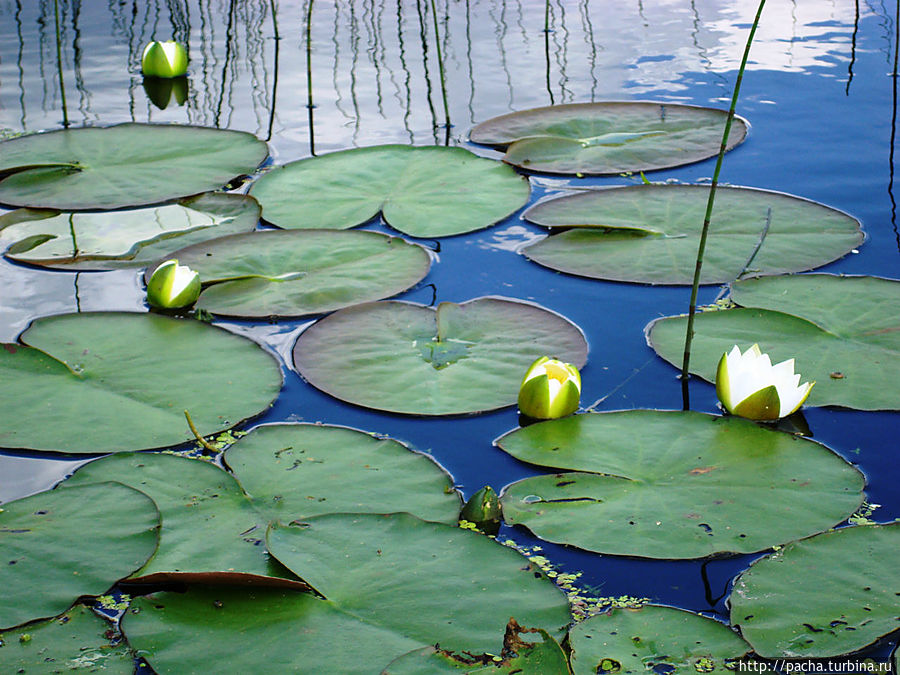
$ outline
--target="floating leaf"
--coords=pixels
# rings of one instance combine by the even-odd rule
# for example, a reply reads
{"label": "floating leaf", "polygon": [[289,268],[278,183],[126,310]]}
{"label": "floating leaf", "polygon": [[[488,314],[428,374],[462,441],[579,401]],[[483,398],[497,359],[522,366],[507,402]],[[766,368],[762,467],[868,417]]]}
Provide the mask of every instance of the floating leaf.
{"label": "floating leaf", "polygon": [[690,612],[669,607],[646,605],[638,609],[614,609],[607,613],[596,615],[573,627],[569,635],[573,671],[575,675],[665,673],[669,675],[693,675],[708,673],[734,673],[733,661],[746,655],[751,647],[733,631],[718,621]]}
{"label": "floating leaf", "polygon": [[397,301],[374,303],[344,309],[314,324],[301,335],[294,348],[294,366],[312,385],[341,400],[376,409],[410,414],[443,415],[484,411],[511,405],[517,400],[519,384],[528,366],[540,355],[551,355],[580,367],[586,362],[587,345],[581,331],[564,317],[532,304],[487,296],[459,304],[443,302],[436,309]]}
{"label": "floating leaf", "polygon": [[264,410],[281,390],[281,373],[276,361],[253,342],[204,323],[150,314],[105,312],[53,316],[36,320],[20,337],[24,345],[9,344],[0,349],[0,406],[4,411],[4,422],[0,429],[0,447],[83,453],[117,452],[174,445],[194,438],[183,416],[186,408],[202,436],[222,431]]}
{"label": "floating leaf", "polygon": [[[592,278],[654,284],[691,284],[710,186],[649,184],[602,189],[541,202],[524,213],[523,218],[541,226],[574,228],[535,242],[522,251],[529,259],[556,270]],[[808,200],[786,194],[750,188],[722,187],[718,189],[702,271],[701,284],[726,283],[743,275],[774,275],[813,269],[843,256],[863,242],[859,221],[845,213]]]}
{"label": "floating leaf", "polygon": [[0,600],[0,628],[8,628],[36,619],[48,618],[64,612],[79,596],[102,594],[117,581],[141,567],[157,548],[159,514],[152,500],[140,492],[119,483],[103,483],[70,489],[49,491],[4,504],[0,514]]}
{"label": "floating leaf", "polygon": [[[227,669],[232,672],[372,673],[410,650],[437,643],[447,648],[499,652],[504,627],[511,615],[560,637],[569,619],[568,605],[561,591],[520,554],[482,535],[448,525],[423,521],[408,514],[332,514],[309,518],[300,525],[271,527],[267,538],[269,551],[324,595],[286,591],[193,588],[186,593],[160,593],[133,601],[137,613],[126,614],[122,627],[130,642],[158,672],[198,672]],[[339,645],[335,650],[322,645]]]}
{"label": "floating leaf", "polygon": [[898,629],[898,597],[900,593],[900,567],[896,564],[900,550],[900,521],[891,524],[847,527],[789,544],[780,551],[756,561],[736,579],[730,599],[731,623],[739,627],[744,637],[761,656],[769,658],[795,657],[806,658],[823,658],[855,652]]}
{"label": "floating leaf", "polygon": [[101,672],[107,675],[134,675],[134,656],[125,642],[113,642],[106,636],[113,626],[83,605],[77,605],[60,617],[18,629],[0,633],[0,669],[5,673],[30,673]]}
{"label": "floating leaf", "polygon": [[[502,115],[476,125],[470,132],[470,139],[476,143],[508,147],[503,161],[529,170],[549,173],[599,175],[644,171],[673,167],[702,160],[716,155],[719,151],[727,114],[724,110],[658,102],[599,102],[543,107]],[[736,115],[729,136],[728,150],[744,140],[749,124]]]}
{"label": "floating leaf", "polygon": [[[199,273],[206,287],[196,305],[215,314],[242,317],[301,316],[328,312],[355,304],[376,300],[400,293],[424,278],[430,267],[430,255],[421,247],[407,242],[401,238],[365,231],[306,230],[302,231],[264,231],[219,238],[177,251],[172,256]],[[145,281],[153,273],[154,267],[147,270]]]}
{"label": "floating leaf", "polygon": [[530,193],[529,182],[504,165],[479,157],[461,148],[386,145],[346,150],[290,163],[263,176],[253,185],[250,192],[262,205],[264,219],[283,228],[315,228],[346,229],[366,222],[380,213],[391,226],[408,235],[428,238],[454,235],[484,228],[507,217],[526,203]]}
{"label": "floating leaf", "polygon": [[[5,257],[20,262],[66,270],[108,270],[144,266],[161,258],[168,258],[179,248],[224,235],[252,231],[258,223],[260,210],[256,201],[246,196],[223,193],[208,193],[173,204],[111,212],[78,213],[24,209],[0,217],[0,250],[8,243],[12,244]],[[4,229],[5,219],[15,222]]]}
{"label": "floating leaf", "polygon": [[407,511],[428,519],[455,524],[461,501],[448,475],[426,455],[410,451],[399,442],[340,427],[286,424],[261,426],[239,439],[224,453],[225,462],[234,470],[234,476],[207,462],[161,454],[120,454],[88,463],[62,485],[75,485],[115,479],[145,492],[158,504],[163,522],[159,550],[151,561],[134,576],[146,583],[176,579],[206,582],[298,584],[295,578],[267,555],[263,546],[266,524],[273,519],[291,520],[325,513]]}
{"label": "floating leaf", "polygon": [[[733,285],[731,298],[743,308],[701,313],[695,319],[692,349],[691,372],[714,382],[718,360],[737,343],[742,350],[756,343],[771,357],[773,364],[793,357],[804,381],[816,381],[806,404],[814,406],[836,405],[865,410],[900,410],[900,285],[899,281],[872,277],[840,277],[829,275],[800,275],[741,281]],[[659,356],[676,365],[681,365],[686,317],[669,317],[652,322],[647,329],[648,341]]]}
{"label": "floating leaf", "polygon": [[748,420],[683,412],[636,410],[611,413],[584,414],[523,427],[500,438],[496,444],[518,459],[549,468],[569,471],[523,479],[507,487],[500,499],[507,524],[523,524],[542,539],[604,553],[659,558],[696,558],[724,552],[750,553],[822,531],[849,517],[863,500],[863,474],[828,449],[815,442],[763,428]]}
{"label": "floating leaf", "polygon": [[[503,649],[499,655],[486,653],[477,655],[467,650],[460,653],[454,653],[439,647],[431,646],[414,650],[398,658],[383,670],[381,675],[412,675],[466,672],[470,675],[571,675],[566,656],[558,642],[543,629],[523,628],[512,618],[506,628]],[[531,633],[539,634],[540,642],[528,642]],[[521,639],[520,634],[526,634],[526,639]]]}
{"label": "floating leaf", "polygon": [[201,127],[128,123],[107,127],[88,127],[55,131],[18,137],[0,142],[0,203],[16,206],[51,208],[63,210],[110,209],[151,204],[220,188],[238,176],[253,172],[268,154],[267,145],[249,133]]}

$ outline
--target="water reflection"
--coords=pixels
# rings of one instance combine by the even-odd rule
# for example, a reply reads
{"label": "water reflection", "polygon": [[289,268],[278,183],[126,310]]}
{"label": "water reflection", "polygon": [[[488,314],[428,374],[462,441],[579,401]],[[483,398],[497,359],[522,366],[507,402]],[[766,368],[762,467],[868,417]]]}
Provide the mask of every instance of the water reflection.
{"label": "water reflection", "polygon": [[[125,1],[105,4],[68,0],[0,0],[0,82],[16,84],[0,88],[0,126],[33,130],[59,126],[64,91],[56,72],[55,6],[60,11],[60,61],[77,94],[77,110],[69,111],[73,125],[126,121],[170,121],[244,129],[275,142],[276,148],[298,157],[325,150],[384,142],[442,143],[459,142],[468,126],[496,114],[539,105],[665,93],[674,99],[691,84],[690,73],[722,74],[735,70],[752,9],[741,2],[658,0],[641,3],[638,13],[629,5],[551,0],[545,3],[504,0],[500,2],[389,0],[268,0]],[[858,20],[873,15],[885,22],[886,41],[893,43],[892,22],[879,7],[850,0],[829,3],[774,3],[767,7],[748,68],[798,73],[846,62],[851,82]],[[140,53],[146,41],[174,37],[192,51],[190,96],[182,109],[154,105],[138,78]],[[306,128],[298,128],[294,110],[307,108]],[[441,64],[445,71],[447,110],[442,108]],[[449,118],[454,125],[451,139],[443,132]],[[720,78],[723,96],[730,86],[727,77]]]}

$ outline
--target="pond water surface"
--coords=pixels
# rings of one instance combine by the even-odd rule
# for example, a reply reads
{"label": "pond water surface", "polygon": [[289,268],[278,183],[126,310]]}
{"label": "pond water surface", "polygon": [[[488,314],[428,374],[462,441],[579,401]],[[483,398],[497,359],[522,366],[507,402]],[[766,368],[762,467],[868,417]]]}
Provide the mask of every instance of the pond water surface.
{"label": "pond water surface", "polygon": [[[11,133],[83,125],[100,125],[128,121],[175,122],[247,130],[268,141],[275,164],[349,147],[388,143],[461,145],[490,158],[499,154],[466,142],[471,125],[510,111],[558,103],[644,99],[727,107],[755,4],[739,0],[648,0],[636,3],[437,0],[448,109],[445,114],[429,2],[370,0],[349,2],[151,1],[59,2],[66,110],[57,73],[53,1],[0,0],[0,131]],[[723,182],[788,192],[846,211],[861,220],[868,239],[857,251],[819,271],[900,277],[900,251],[893,170],[897,104],[895,8],[879,2],[817,0],[802,3],[769,2],[753,48],[737,111],[753,125],[747,141],[725,157]],[[416,302],[459,301],[490,294],[532,300],[566,316],[584,329],[590,346],[581,404],[601,410],[640,408],[678,409],[682,402],[676,371],[646,347],[643,330],[653,318],[686,312],[690,289],[619,284],[562,275],[528,262],[516,249],[544,233],[516,215],[486,230],[441,240],[436,262],[424,283],[399,297]],[[347,406],[307,385],[289,366],[292,341],[308,321],[269,324],[221,322],[262,343],[281,357],[287,382],[274,407],[254,423],[303,420],[345,425],[392,436],[435,456],[467,497],[485,484],[499,488],[537,471],[492,446],[492,440],[518,425],[516,409],[450,419],[416,419]],[[524,546],[540,545],[549,559],[603,596],[635,596],[727,618],[723,597],[733,576],[755,556],[680,562],[604,557],[542,542],[520,529],[503,531]],[[34,317],[76,310],[144,310],[142,283],[136,272],[74,273],[40,271],[0,260],[0,341],[13,341]],[[898,445],[900,413],[813,408],[805,413],[814,437],[860,467],[868,477],[867,498],[879,523],[900,517]],[[190,45],[188,101],[160,109],[148,99],[139,70],[139,54],[147,40],[174,37]],[[0,500],[6,501],[49,488],[84,460],[9,452],[0,453]],[[571,186],[633,184],[640,178],[569,179],[533,175],[533,201]],[[697,182],[710,178],[714,161],[648,174],[652,181]],[[699,380],[692,383],[693,409],[717,413],[714,387]],[[712,302],[720,288],[702,288],[700,302]],[[377,221],[365,227],[390,232]]]}

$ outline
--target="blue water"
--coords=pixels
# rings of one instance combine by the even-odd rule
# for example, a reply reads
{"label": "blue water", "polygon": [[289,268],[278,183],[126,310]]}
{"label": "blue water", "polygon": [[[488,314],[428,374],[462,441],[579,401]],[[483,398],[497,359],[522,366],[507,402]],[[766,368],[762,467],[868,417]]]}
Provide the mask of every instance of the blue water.
{"label": "blue water", "polygon": [[[445,143],[446,134],[428,2],[315,2],[311,28],[312,126],[307,105],[306,2],[277,2],[274,24],[269,2],[187,2],[185,15],[173,22],[165,2],[82,3],[61,0],[67,115],[72,124],[104,124],[130,120],[205,124],[248,130],[269,141],[276,163],[339,149],[390,142],[424,144]],[[861,221],[868,239],[857,251],[819,271],[900,277],[900,240],[896,217],[892,138],[896,125],[894,8],[878,3],[821,0],[801,3],[769,3],[753,50],[738,109],[753,125],[747,141],[725,158],[722,181],[792,193],[851,213]],[[470,125],[502,113],[540,105],[597,100],[653,99],[726,107],[754,6],[740,0],[681,3],[649,0],[641,3],[550,2],[551,32],[544,34],[544,2],[462,2],[438,1],[450,107],[449,141],[497,157],[465,141]],[[437,262],[423,284],[400,297],[416,302],[459,301],[490,294],[533,300],[581,325],[590,344],[582,402],[598,410],[681,407],[676,370],[657,358],[644,342],[643,330],[649,320],[686,311],[690,289],[637,286],[569,277],[529,263],[514,247],[542,233],[515,216],[489,230],[441,240]],[[417,419],[347,406],[310,387],[285,364],[285,388],[275,405],[259,422],[298,420],[339,424],[390,435],[436,457],[467,497],[486,483],[498,488],[538,471],[493,447],[492,440],[518,425],[515,409],[448,419]],[[522,529],[503,529],[521,545],[542,545],[545,555],[565,571],[583,571],[581,582],[605,596],[629,595],[728,617],[721,595],[754,555],[705,563],[710,588],[704,586],[701,563],[610,558],[541,542]],[[52,2],[0,0],[0,128],[17,131],[60,128],[63,117],[56,70]],[[0,340],[12,340],[35,316],[79,309],[142,309],[142,289],[135,273],[70,274],[34,270],[0,261]],[[867,494],[879,522],[900,518],[900,471],[896,458],[900,414],[809,408],[805,415],[815,437],[861,468],[869,479]],[[146,40],[174,35],[189,42],[191,94],[187,105],[159,110],[146,99],[136,62]],[[50,459],[8,452],[0,454],[0,501],[49,488],[76,465],[71,458]],[[224,324],[263,342],[284,358],[303,321],[274,325]],[[635,178],[574,180],[538,176],[532,180],[534,201],[566,185],[634,184]],[[652,180],[697,181],[711,176],[713,160],[649,175]],[[692,385],[693,409],[717,413],[714,387],[696,380]],[[702,288],[700,302],[714,300],[720,288]],[[366,227],[390,231],[378,222]]]}

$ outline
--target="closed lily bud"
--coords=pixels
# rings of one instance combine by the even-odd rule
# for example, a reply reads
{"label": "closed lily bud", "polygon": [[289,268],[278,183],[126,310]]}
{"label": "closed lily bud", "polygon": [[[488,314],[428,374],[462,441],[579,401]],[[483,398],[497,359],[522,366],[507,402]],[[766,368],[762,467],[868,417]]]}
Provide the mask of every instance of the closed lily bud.
{"label": "closed lily bud", "polygon": [[579,371],[575,366],[544,356],[534,361],[527,371],[520,386],[517,406],[522,414],[535,419],[553,419],[570,415],[578,409],[581,390],[581,381]]}
{"label": "closed lily bud", "polygon": [[772,366],[768,354],[761,352],[758,344],[754,345],[742,353],[736,344],[730,352],[722,355],[717,368],[716,385],[717,396],[727,410],[732,414],[759,421],[780,419],[797,411],[807,398],[814,383],[800,384],[800,374],[794,373],[794,360],[790,359]]}
{"label": "closed lily bud", "polygon": [[469,498],[461,510],[459,519],[473,524],[484,533],[494,536],[499,532],[501,521],[501,508],[499,499],[495,491],[489,486],[485,486]]}
{"label": "closed lily bud", "polygon": [[185,47],[177,42],[171,40],[166,42],[152,41],[145,48],[142,55],[142,71],[145,76],[168,78],[183,76],[187,71],[188,59]]}
{"label": "closed lily bud", "polygon": [[147,285],[147,300],[151,306],[163,309],[177,309],[187,307],[195,303],[201,293],[201,281],[198,273],[192,270],[187,266],[179,265],[177,260],[173,259],[164,262],[154,271]]}

